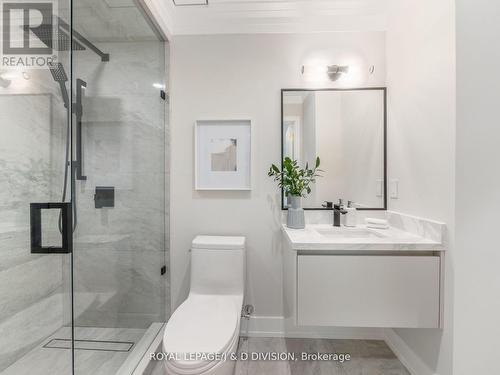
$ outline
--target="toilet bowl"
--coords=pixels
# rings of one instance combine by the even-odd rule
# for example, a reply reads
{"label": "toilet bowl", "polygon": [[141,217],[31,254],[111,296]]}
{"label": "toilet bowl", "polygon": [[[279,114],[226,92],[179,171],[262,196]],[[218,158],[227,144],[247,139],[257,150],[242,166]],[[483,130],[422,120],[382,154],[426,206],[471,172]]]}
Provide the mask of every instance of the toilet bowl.
{"label": "toilet bowl", "polygon": [[233,375],[239,337],[241,312],[244,294],[245,266],[245,237],[198,236],[192,241],[191,256],[191,281],[189,296],[175,311],[166,325],[163,341],[163,350],[167,355],[164,365],[165,373],[169,375]]}

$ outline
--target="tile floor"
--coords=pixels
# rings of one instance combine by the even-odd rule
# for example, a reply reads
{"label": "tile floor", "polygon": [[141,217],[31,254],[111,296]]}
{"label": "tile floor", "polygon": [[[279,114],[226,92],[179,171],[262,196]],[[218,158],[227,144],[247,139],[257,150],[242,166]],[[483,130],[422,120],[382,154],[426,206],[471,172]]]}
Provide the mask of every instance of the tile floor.
{"label": "tile floor", "polygon": [[[351,354],[351,360],[343,363],[328,361],[240,361],[236,364],[235,375],[411,375],[389,348],[384,341],[374,340],[342,340],[308,339],[258,338],[241,338],[238,352],[255,353],[277,352],[300,353],[326,353]],[[152,375],[165,375],[159,362],[153,371]]]}
{"label": "tile floor", "polygon": [[[75,351],[76,375],[110,375],[116,373],[138,344],[145,335],[146,329],[107,328],[77,327],[75,333],[75,337],[80,340],[105,340],[130,342],[134,343],[132,348],[127,352],[123,352],[104,350],[79,350]],[[45,340],[38,346],[3,371],[0,371],[0,375],[64,375],[71,374],[71,350],[44,347],[44,345],[54,339],[69,339],[71,336],[71,330],[67,327],[62,328]]]}

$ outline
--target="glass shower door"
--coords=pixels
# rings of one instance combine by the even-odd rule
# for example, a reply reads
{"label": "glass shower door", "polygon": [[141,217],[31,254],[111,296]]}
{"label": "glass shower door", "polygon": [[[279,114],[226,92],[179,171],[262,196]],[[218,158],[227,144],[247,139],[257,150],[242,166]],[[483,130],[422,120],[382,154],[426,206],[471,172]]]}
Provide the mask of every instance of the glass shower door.
{"label": "glass shower door", "polygon": [[0,375],[94,375],[131,374],[165,321],[168,272],[165,221],[168,189],[166,167],[166,43],[141,6],[141,1],[65,0],[0,0],[1,23],[0,80]]}
{"label": "glass shower door", "polygon": [[0,374],[5,375],[70,375],[72,370],[71,274],[70,270],[72,243],[71,229],[72,225],[70,169],[68,155],[71,150],[68,99],[70,71],[70,56],[62,44],[66,35],[58,34],[59,20],[68,20],[69,1],[5,1],[0,1],[1,56],[0,61]]}
{"label": "glass shower door", "polygon": [[94,47],[73,51],[73,69],[74,101],[78,110],[74,117],[73,128],[74,132],[75,158],[79,169],[75,175],[74,203],[77,211],[77,223],[74,235],[74,295],[75,375],[94,375],[131,374],[165,321],[165,297],[166,275],[163,269],[165,265],[165,88],[165,43],[153,27],[137,1],[73,0],[73,32],[84,37]]}

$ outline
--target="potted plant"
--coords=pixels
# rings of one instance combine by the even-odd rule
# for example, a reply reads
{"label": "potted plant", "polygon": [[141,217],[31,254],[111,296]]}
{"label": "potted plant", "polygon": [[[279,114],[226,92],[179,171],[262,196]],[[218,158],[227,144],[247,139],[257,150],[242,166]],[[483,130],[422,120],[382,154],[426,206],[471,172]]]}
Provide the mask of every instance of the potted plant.
{"label": "potted plant", "polygon": [[314,169],[310,169],[307,162],[305,168],[301,168],[296,160],[286,157],[283,162],[283,165],[281,170],[273,163],[267,175],[274,178],[278,183],[279,187],[288,198],[287,227],[295,229],[301,229],[305,228],[304,210],[301,206],[301,198],[306,196],[311,193],[311,184],[316,182],[316,178],[322,176],[318,173],[323,171],[319,169],[320,163],[320,157],[316,158]]}

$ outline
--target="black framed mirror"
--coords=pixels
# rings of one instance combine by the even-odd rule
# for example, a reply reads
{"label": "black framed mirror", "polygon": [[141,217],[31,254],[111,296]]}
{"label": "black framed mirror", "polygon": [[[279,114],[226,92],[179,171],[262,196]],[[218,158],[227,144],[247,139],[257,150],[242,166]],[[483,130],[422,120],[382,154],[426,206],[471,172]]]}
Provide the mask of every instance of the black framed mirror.
{"label": "black framed mirror", "polygon": [[[302,206],[308,210],[327,210],[321,205],[326,201],[336,202],[340,199],[353,202],[353,206],[360,210],[387,210],[387,89],[383,87],[372,88],[326,89],[281,89],[281,160],[287,157],[297,161],[303,167],[308,163],[313,166],[317,155],[321,160],[322,175],[312,187],[311,193],[302,200]],[[287,200],[282,191],[282,209],[287,210]]]}

